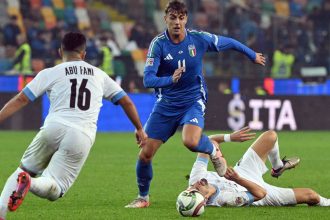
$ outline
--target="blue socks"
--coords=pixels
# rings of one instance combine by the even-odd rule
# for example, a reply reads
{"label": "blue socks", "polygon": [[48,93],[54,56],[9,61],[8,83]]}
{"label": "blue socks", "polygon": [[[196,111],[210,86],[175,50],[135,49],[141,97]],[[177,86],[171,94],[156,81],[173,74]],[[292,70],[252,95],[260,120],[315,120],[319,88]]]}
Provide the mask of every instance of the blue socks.
{"label": "blue socks", "polygon": [[153,175],[152,164],[151,162],[147,163],[143,162],[142,160],[138,159],[136,166],[137,184],[138,182],[139,194],[141,196],[147,196],[149,193],[150,183],[152,179]]}
{"label": "blue socks", "polygon": [[204,134],[202,134],[202,135],[199,142],[198,146],[194,147],[196,148],[190,149],[188,149],[194,152],[198,152],[207,154],[211,155],[213,151],[214,147],[212,143],[208,137]]}

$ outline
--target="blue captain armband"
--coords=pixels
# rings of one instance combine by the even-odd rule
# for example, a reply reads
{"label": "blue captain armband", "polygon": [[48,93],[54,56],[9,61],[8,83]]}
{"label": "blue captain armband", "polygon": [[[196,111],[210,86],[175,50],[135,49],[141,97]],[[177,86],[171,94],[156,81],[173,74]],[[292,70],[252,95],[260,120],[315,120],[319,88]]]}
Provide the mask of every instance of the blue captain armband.
{"label": "blue captain armband", "polygon": [[37,98],[28,87],[25,87],[22,91],[28,98],[30,101],[33,101]]}
{"label": "blue captain armband", "polygon": [[254,201],[254,196],[248,191],[246,191],[246,193],[249,199],[249,203],[246,205],[249,205],[253,203]]}

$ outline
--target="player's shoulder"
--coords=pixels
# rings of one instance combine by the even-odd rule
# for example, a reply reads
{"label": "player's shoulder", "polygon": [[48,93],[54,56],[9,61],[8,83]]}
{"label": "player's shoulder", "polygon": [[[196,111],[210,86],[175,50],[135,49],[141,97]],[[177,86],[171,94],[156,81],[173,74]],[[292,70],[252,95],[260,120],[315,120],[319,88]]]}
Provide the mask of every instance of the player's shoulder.
{"label": "player's shoulder", "polygon": [[158,43],[165,42],[166,40],[166,33],[165,32],[158,34],[156,37],[155,36],[151,42],[151,45]]}
{"label": "player's shoulder", "polygon": [[52,73],[50,72],[53,72],[55,66],[53,67],[46,68],[37,73],[37,76],[44,76],[50,74]]}
{"label": "player's shoulder", "polygon": [[213,34],[210,33],[206,31],[193,29],[187,29],[187,34],[192,37],[201,38],[212,38]]}
{"label": "player's shoulder", "polygon": [[159,34],[155,37],[154,37],[149,46],[149,48],[148,57],[153,56],[153,54],[157,53],[158,49],[163,47],[164,43],[166,43],[166,35],[164,31],[163,33]]}

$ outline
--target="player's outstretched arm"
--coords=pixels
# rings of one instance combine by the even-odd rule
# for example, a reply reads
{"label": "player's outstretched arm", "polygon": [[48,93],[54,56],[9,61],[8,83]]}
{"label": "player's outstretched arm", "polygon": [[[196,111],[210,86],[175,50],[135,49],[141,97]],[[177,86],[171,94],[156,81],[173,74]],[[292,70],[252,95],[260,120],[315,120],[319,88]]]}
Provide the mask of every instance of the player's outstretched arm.
{"label": "player's outstretched arm", "polygon": [[119,100],[118,103],[124,110],[126,114],[136,129],[135,133],[136,135],[137,145],[138,143],[139,147],[143,147],[146,143],[147,138],[147,134],[144,132],[138,113],[134,104],[128,96],[125,96]]}
{"label": "player's outstretched arm", "polygon": [[254,139],[256,135],[256,133],[251,133],[251,129],[247,126],[245,127],[244,127],[239,130],[232,132],[234,133],[228,134],[220,134],[210,135],[209,138],[219,143],[226,142],[243,142]]}
{"label": "player's outstretched arm", "polygon": [[0,114],[0,123],[9,117],[29,103],[29,100],[27,96],[22,92],[21,92],[18,94],[6,103],[4,107],[1,109]]}
{"label": "player's outstretched arm", "polygon": [[241,177],[232,167],[228,167],[227,170],[226,174],[223,176],[227,179],[235,182],[240,185],[244,187],[253,195],[254,199],[254,201],[257,201],[265,197],[267,193],[265,189],[257,184],[253,182]]}
{"label": "player's outstretched arm", "polygon": [[244,54],[249,57],[250,60],[257,64],[259,64],[263,66],[265,66],[266,62],[266,60],[262,53],[257,53],[250,48],[238,41],[232,38],[221,36],[219,36],[219,39],[217,47],[219,51],[224,51],[230,49],[232,49],[240,52]]}

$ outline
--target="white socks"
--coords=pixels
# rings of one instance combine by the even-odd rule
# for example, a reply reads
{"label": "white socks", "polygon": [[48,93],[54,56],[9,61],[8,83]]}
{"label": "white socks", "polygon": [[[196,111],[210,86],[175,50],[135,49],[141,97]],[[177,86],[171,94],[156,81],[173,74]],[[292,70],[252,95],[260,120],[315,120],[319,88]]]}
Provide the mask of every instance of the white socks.
{"label": "white socks", "polygon": [[19,172],[20,173],[24,171],[20,168],[17,168],[15,172],[8,178],[6,182],[0,197],[0,217],[5,218],[6,214],[8,209],[7,210],[9,199],[11,195],[16,189],[17,185],[17,180]]}
{"label": "white socks", "polygon": [[213,147],[213,150],[210,156],[214,157],[216,154],[216,150],[217,150],[216,146],[212,143]]}
{"label": "white socks", "polygon": [[31,192],[39,197],[47,199],[51,201],[55,201],[56,200],[60,197],[61,193],[61,190],[57,183],[52,178],[46,177],[44,177],[40,176],[42,177],[32,178],[31,179],[31,183],[30,192]]}
{"label": "white socks", "polygon": [[280,154],[279,150],[278,139],[277,139],[272,150],[269,152],[268,157],[269,160],[272,165],[272,167],[275,171],[276,170],[282,167],[283,165],[283,163],[281,159],[280,158]]}
{"label": "white socks", "polygon": [[138,195],[138,198],[141,198],[148,202],[149,202],[149,195],[144,196]]}
{"label": "white socks", "polygon": [[325,198],[321,196],[319,196],[320,198],[320,202],[316,205],[321,206],[330,206],[330,199]]}

